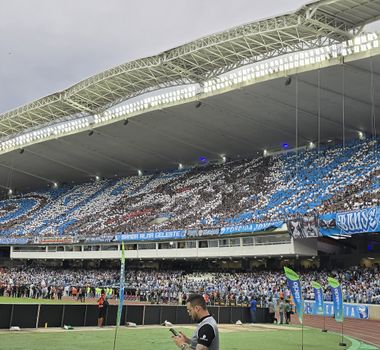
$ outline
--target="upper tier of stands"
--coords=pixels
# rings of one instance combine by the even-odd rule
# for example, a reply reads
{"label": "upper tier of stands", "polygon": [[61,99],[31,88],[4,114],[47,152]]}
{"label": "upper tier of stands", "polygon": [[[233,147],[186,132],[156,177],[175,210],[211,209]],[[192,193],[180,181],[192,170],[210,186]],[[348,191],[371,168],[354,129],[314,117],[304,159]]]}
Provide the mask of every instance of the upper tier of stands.
{"label": "upper tier of stands", "polygon": [[261,221],[281,220],[301,214],[333,212],[380,205],[380,157],[379,140],[355,140],[345,145],[322,146],[318,149],[301,150],[252,159],[247,159],[189,169],[164,172],[158,174],[97,181],[74,186],[63,186],[57,189],[29,193],[0,201],[0,235],[5,236],[96,235],[129,232],[215,227]]}

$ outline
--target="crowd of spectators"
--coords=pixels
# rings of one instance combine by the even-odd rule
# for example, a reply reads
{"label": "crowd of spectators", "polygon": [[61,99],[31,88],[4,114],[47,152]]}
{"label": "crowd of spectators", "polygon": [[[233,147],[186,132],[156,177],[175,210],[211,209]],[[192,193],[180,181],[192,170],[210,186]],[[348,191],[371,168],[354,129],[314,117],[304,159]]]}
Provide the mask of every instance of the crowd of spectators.
{"label": "crowd of spectators", "polygon": [[[153,271],[135,270],[126,272],[125,281],[126,299],[156,303],[184,303],[188,295],[194,292],[206,295],[210,304],[218,304],[231,305],[248,304],[252,297],[258,300],[259,304],[267,304],[270,299],[277,300],[281,297],[285,299],[291,294],[286,286],[286,280],[282,271],[268,271],[260,270],[248,273],[219,273],[209,272],[187,273],[183,271]],[[42,267],[0,268],[0,296],[43,298],[80,297],[95,297],[99,295],[101,289],[105,289],[110,297],[118,298],[119,272],[115,270],[55,269]],[[327,286],[327,276],[336,278],[341,282],[345,302],[354,303],[369,303],[380,304],[380,270],[378,265],[371,268],[363,268],[356,266],[346,269],[338,269],[331,271],[300,271],[304,300],[313,300],[314,296],[311,281],[317,281],[324,285],[325,299],[331,302],[332,298],[330,290]]]}
{"label": "crowd of spectators", "polygon": [[276,220],[285,220],[296,215],[315,214],[379,206],[380,178],[380,156],[378,140],[357,140],[349,143],[344,148],[340,145],[322,147],[318,149],[312,149],[228,162],[224,164],[212,165],[150,175],[98,181],[46,192],[30,193],[0,202],[0,230],[3,236],[52,236],[73,235],[88,236],[132,232],[158,231],[180,229],[200,229]]}

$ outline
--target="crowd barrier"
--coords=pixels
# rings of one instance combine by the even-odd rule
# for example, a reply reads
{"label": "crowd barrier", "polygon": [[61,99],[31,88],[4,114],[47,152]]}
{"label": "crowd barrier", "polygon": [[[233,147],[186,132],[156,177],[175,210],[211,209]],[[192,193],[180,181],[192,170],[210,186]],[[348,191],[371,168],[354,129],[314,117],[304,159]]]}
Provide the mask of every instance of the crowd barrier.
{"label": "crowd barrier", "polygon": [[[50,305],[42,304],[0,304],[0,328],[5,329],[15,326],[22,328],[57,327],[62,327],[67,324],[74,327],[85,326],[97,326],[98,310],[97,305],[81,304]],[[155,305],[124,305],[121,317],[121,325],[125,325],[128,322],[132,322],[138,325],[158,325],[164,323],[166,320],[174,324],[188,324],[192,323],[185,306]],[[219,323],[226,324],[232,324],[239,320],[246,324],[251,322],[249,307],[209,306],[209,311]],[[117,305],[110,305],[107,309],[104,325],[116,325]],[[258,308],[256,314],[256,323],[265,323],[269,322],[268,308]]]}

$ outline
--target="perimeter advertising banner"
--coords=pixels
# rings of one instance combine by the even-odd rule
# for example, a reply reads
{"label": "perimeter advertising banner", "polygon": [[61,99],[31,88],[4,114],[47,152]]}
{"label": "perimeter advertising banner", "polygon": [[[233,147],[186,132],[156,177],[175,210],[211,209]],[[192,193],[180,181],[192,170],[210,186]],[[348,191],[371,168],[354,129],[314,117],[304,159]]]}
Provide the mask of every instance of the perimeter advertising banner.
{"label": "perimeter advertising banner", "polygon": [[315,303],[314,304],[314,310],[313,314],[320,315],[324,315],[324,302],[323,291],[321,285],[317,282],[313,281],[312,284],[312,286],[314,290]]}
{"label": "perimeter advertising banner", "polygon": [[303,304],[302,291],[299,277],[297,273],[291,269],[286,267],[284,267],[285,274],[287,278],[287,285],[288,287],[291,292],[293,299],[294,304],[295,302],[296,311],[300,321],[302,324],[303,316]]}
{"label": "perimeter advertising banner", "polygon": [[335,319],[338,322],[343,322],[344,318],[343,307],[343,298],[342,291],[340,283],[336,279],[329,277],[328,278],[328,284],[332,291]]}
{"label": "perimeter advertising banner", "polygon": [[[362,304],[343,303],[343,308],[344,318],[368,319],[369,319],[369,309],[368,305]],[[320,315],[316,312],[317,309],[315,301],[311,301],[307,300],[308,301],[304,301],[304,313],[310,315]],[[334,307],[333,302],[326,301],[324,304],[324,315],[328,317],[334,316]]]}

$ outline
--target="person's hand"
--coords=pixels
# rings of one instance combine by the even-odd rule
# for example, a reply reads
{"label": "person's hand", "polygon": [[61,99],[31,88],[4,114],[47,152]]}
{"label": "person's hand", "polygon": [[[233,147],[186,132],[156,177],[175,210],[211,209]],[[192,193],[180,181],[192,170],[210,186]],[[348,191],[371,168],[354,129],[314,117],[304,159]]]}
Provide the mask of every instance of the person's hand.
{"label": "person's hand", "polygon": [[180,336],[181,334],[184,338],[186,342],[186,343],[190,344],[191,340],[190,342],[190,338],[189,338],[180,331],[179,334],[180,332]]}
{"label": "person's hand", "polygon": [[184,344],[188,343],[188,339],[181,331],[180,334],[177,336],[173,336],[172,338],[175,343],[178,347],[180,347]]}

